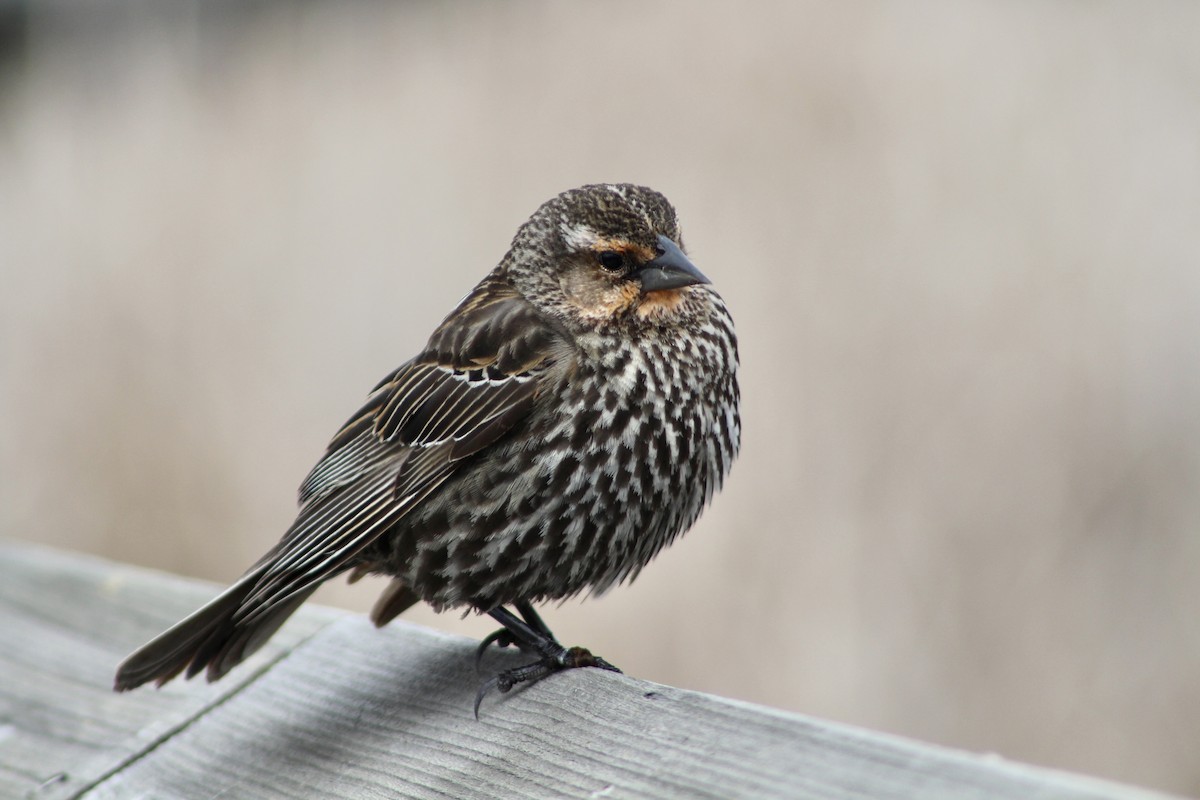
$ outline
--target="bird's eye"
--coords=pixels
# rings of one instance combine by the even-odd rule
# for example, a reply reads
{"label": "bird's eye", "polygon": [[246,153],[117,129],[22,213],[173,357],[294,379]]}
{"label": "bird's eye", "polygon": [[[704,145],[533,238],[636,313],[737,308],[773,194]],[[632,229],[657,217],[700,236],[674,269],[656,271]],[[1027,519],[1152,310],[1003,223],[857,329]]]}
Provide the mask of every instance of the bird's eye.
{"label": "bird's eye", "polygon": [[602,268],[611,272],[617,272],[624,268],[625,262],[623,254],[617,251],[610,250],[608,251],[603,251],[598,254],[598,259]]}

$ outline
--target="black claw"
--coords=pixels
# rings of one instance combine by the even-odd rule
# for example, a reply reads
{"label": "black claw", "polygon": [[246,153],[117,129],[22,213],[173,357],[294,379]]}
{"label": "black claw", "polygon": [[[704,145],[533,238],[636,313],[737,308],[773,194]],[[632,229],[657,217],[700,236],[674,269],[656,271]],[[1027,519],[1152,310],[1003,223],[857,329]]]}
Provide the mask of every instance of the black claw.
{"label": "black claw", "polygon": [[597,668],[608,671],[614,672],[619,674],[623,674],[622,670],[614,665],[599,657],[593,657],[595,663],[588,665]]}
{"label": "black claw", "polygon": [[559,660],[560,668],[573,668],[592,667],[623,674],[621,670],[604,659],[594,655],[587,649],[577,646],[565,650]]}
{"label": "black claw", "polygon": [[491,689],[497,685],[498,681],[498,676],[485,680],[479,687],[474,703],[474,715],[476,720],[479,721],[479,710],[482,702],[485,696]]}
{"label": "black claw", "polygon": [[490,634],[481,641],[477,648],[475,656],[475,668],[477,673],[480,672],[482,660],[487,650],[492,644],[496,644],[501,648],[505,648],[517,644],[512,635],[507,629],[502,628]]}

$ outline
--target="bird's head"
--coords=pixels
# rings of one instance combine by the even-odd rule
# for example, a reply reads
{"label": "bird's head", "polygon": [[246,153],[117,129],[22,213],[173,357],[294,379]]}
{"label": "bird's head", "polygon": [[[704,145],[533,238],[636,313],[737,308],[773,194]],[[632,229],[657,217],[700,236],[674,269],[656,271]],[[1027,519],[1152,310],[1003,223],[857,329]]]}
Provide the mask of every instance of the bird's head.
{"label": "bird's head", "polygon": [[662,194],[648,188],[629,184],[597,184],[566,191],[542,205],[518,232],[505,263],[512,284],[535,304],[566,322],[586,326],[651,323],[670,324],[684,313],[697,288],[710,282],[684,255],[676,211]]}

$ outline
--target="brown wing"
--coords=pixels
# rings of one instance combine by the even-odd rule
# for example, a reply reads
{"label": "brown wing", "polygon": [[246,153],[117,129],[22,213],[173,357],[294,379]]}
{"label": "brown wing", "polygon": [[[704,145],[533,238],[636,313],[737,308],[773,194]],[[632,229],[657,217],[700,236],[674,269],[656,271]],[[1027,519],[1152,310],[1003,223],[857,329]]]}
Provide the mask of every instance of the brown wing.
{"label": "brown wing", "polygon": [[567,352],[563,333],[506,285],[495,281],[483,283],[436,330],[425,350],[378,385],[363,408],[346,423],[300,488],[301,508],[297,519],[278,546],[260,562],[265,570],[234,618],[248,623],[349,567],[358,554],[450,477],[463,459],[482,450],[513,428],[532,406],[554,364]]}

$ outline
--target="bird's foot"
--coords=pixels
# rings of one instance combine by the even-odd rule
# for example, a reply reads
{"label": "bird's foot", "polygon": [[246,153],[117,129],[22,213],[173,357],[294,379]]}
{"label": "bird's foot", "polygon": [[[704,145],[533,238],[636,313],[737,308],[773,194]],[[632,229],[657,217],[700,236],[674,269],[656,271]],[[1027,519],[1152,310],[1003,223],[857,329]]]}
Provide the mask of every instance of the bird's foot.
{"label": "bird's foot", "polygon": [[529,602],[517,602],[513,604],[521,616],[521,620],[516,619],[511,613],[501,609],[498,618],[505,626],[484,638],[476,649],[475,668],[479,672],[483,657],[490,646],[495,643],[500,649],[515,646],[524,653],[545,655],[549,652],[555,652],[555,648],[561,648],[552,632]]}
{"label": "bird's foot", "polygon": [[482,660],[489,647],[494,644],[499,648],[503,649],[515,645],[520,647],[520,644],[506,628],[501,628],[490,634],[481,641],[477,648],[475,656],[475,668],[477,673],[481,671]]}
{"label": "bird's foot", "polygon": [[[556,650],[545,652],[540,660],[518,667],[503,671],[483,683],[478,690],[474,706],[475,715],[478,720],[480,706],[485,695],[493,688],[502,694],[506,693],[519,683],[534,683],[560,670],[587,667],[593,667],[614,672],[621,673],[620,669],[582,647],[565,648],[551,640]],[[501,641],[503,637],[499,635],[507,631],[498,631],[484,640],[484,647],[494,641]],[[536,649],[544,651],[551,648],[538,646]]]}
{"label": "bird's foot", "polygon": [[474,708],[476,719],[482,699],[493,687],[503,694],[509,691],[517,684],[535,682],[557,671],[583,667],[594,667],[620,673],[618,668],[582,647],[565,648],[558,642],[533,607],[524,601],[513,604],[521,614],[521,619],[503,607],[496,607],[487,612],[504,627],[485,638],[475,653],[477,666],[483,654],[492,643],[502,646],[514,645],[522,651],[540,656],[539,660],[523,666],[501,672],[481,685],[477,693]]}
{"label": "bird's foot", "polygon": [[538,661],[519,667],[503,671],[492,679],[497,690],[501,693],[506,693],[519,683],[533,683],[559,670],[587,667],[593,667],[620,673],[621,670],[600,657],[594,655],[585,648],[576,646],[569,648],[561,648],[561,652],[545,657]]}

